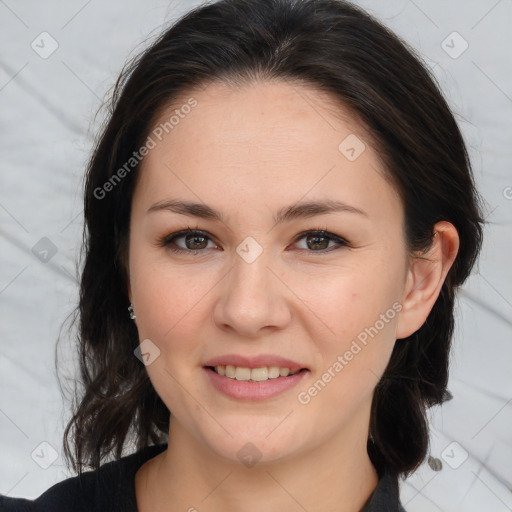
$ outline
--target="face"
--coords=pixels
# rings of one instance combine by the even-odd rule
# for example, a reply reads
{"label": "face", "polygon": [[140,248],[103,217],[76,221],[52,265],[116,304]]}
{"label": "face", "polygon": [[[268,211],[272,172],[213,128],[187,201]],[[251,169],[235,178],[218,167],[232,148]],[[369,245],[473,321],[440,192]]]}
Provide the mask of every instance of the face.
{"label": "face", "polygon": [[[408,268],[402,204],[393,186],[383,176],[383,168],[362,129],[350,115],[326,95],[303,86],[277,82],[248,85],[238,89],[217,83],[191,94],[164,113],[154,126],[151,148],[142,165],[132,204],[129,252],[130,298],[134,305],[140,339],[150,351],[147,370],[156,391],[171,411],[172,421],[208,453],[237,462],[246,450],[256,450],[262,462],[289,459],[337,439],[367,436],[372,393],[389,360],[395,341]],[[158,128],[192,96],[197,103],[193,108],[181,108],[178,122],[166,131]],[[333,212],[303,203],[335,204],[339,207]],[[198,203],[203,208],[179,206],[179,202]]]}

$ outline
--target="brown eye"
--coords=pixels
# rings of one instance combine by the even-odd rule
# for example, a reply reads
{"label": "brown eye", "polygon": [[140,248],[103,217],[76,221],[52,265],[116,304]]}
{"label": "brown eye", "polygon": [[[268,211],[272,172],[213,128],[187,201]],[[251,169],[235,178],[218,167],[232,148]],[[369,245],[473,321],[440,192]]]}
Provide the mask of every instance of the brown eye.
{"label": "brown eye", "polygon": [[[301,249],[311,252],[321,253],[328,252],[341,246],[351,246],[348,242],[342,238],[332,233],[323,230],[307,231],[299,235],[296,240],[296,243],[301,240],[305,240],[306,244],[306,248],[302,247]],[[329,246],[330,242],[334,242],[334,246]]]}
{"label": "brown eye", "polygon": [[[209,242],[213,243],[213,248],[218,248],[213,242],[210,236],[199,230],[190,230],[183,231],[169,235],[160,240],[159,245],[168,248],[174,252],[180,253],[199,254],[212,246],[208,247]],[[350,247],[349,242],[335,234],[322,230],[311,230],[301,234],[296,237],[295,244],[304,239],[306,242],[306,246],[299,249],[311,253],[318,253],[320,254],[329,252],[340,247]],[[184,242],[176,243],[181,240]],[[334,245],[329,244],[334,243]]]}
{"label": "brown eye", "polygon": [[[204,252],[204,250],[208,248],[208,243],[211,242],[211,238],[201,231],[193,230],[188,230],[179,232],[165,237],[160,241],[159,245],[166,247],[175,252],[182,253],[193,253]],[[177,243],[177,242],[183,239],[183,242]],[[211,243],[217,248],[213,242]]]}
{"label": "brown eye", "polygon": [[206,248],[207,244],[207,237],[205,237],[201,235],[197,235],[193,234],[195,235],[187,235],[184,237],[185,241],[185,245],[186,245],[188,249],[195,250],[202,249]]}
{"label": "brown eye", "polygon": [[305,240],[308,240],[307,244],[310,249],[318,249],[322,250],[326,249],[329,245],[330,240],[328,237],[320,235],[308,235]]}

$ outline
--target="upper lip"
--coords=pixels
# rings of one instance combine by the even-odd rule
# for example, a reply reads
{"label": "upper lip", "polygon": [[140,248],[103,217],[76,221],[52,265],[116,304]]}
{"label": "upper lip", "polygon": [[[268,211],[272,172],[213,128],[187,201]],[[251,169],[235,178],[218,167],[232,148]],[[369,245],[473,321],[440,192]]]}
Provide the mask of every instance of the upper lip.
{"label": "upper lip", "polygon": [[204,363],[204,366],[224,366],[228,365],[251,368],[270,367],[288,368],[293,371],[308,368],[295,361],[275,355],[269,354],[263,354],[251,357],[234,354],[229,355],[219,356],[210,359]]}

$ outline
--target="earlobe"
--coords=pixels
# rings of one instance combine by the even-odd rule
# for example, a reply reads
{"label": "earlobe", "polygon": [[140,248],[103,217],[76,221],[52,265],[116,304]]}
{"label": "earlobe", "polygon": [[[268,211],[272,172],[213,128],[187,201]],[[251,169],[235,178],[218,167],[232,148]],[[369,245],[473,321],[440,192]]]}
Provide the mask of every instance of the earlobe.
{"label": "earlobe", "polygon": [[397,325],[396,339],[407,338],[419,329],[427,319],[440,293],[448,272],[455,261],[459,246],[459,238],[456,228],[449,222],[443,221],[437,223],[434,227],[434,237],[431,245],[425,253],[413,257],[408,272],[402,302],[402,308]]}

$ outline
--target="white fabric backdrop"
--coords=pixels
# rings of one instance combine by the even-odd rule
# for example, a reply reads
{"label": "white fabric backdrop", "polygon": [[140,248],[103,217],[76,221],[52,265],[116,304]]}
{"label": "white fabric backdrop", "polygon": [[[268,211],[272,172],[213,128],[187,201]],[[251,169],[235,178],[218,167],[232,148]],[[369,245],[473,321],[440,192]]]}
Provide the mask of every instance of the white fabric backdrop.
{"label": "white fabric backdrop", "polygon": [[[81,178],[97,125],[92,119],[126,59],[140,49],[143,40],[154,37],[177,16],[201,2],[195,1],[70,1],[0,0],[0,110],[1,114],[0,249],[0,493],[33,498],[68,475],[61,454],[62,433],[68,414],[68,404],[62,400],[54,365],[55,345],[61,325],[77,301],[76,264],[81,233]],[[477,181],[488,204],[486,240],[478,271],[465,286],[459,304],[450,387],[455,399],[432,412],[432,455],[440,459],[444,468],[436,473],[426,464],[401,487],[402,500],[408,511],[512,511],[512,318],[511,222],[512,218],[511,126],[512,102],[512,23],[512,3],[508,0],[389,0],[385,2],[366,0],[358,2],[396,31],[423,55],[441,84],[459,120],[469,146]],[[64,338],[61,355],[69,360]]]}

